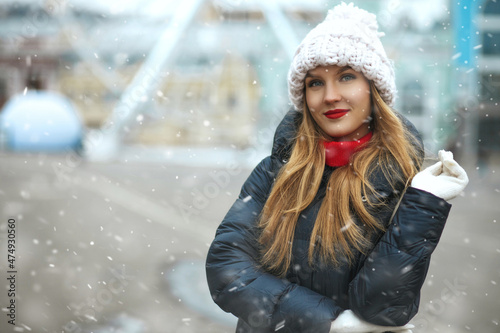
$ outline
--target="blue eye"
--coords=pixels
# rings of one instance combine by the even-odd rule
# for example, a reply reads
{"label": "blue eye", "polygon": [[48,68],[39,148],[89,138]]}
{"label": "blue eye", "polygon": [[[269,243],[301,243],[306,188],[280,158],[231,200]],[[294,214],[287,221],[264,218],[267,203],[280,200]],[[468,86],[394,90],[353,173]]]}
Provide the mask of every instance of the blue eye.
{"label": "blue eye", "polygon": [[356,79],[356,76],[353,74],[348,73],[348,74],[343,75],[340,79],[340,81],[348,81]]}
{"label": "blue eye", "polygon": [[311,80],[308,84],[307,86],[310,87],[314,87],[321,86],[322,84],[322,82],[318,80]]}

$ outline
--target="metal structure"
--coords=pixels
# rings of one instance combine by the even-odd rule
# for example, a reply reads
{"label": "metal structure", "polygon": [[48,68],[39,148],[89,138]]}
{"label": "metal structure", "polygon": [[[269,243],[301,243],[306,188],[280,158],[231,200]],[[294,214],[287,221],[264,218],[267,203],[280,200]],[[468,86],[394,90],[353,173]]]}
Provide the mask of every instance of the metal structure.
{"label": "metal structure", "polygon": [[187,0],[180,3],[178,8],[171,22],[164,32],[151,52],[129,85],[125,90],[113,111],[112,115],[100,130],[102,136],[97,140],[86,140],[86,153],[89,158],[93,160],[104,160],[113,157],[117,152],[123,130],[128,128],[139,105],[148,98],[161,79],[161,71],[165,66],[182,35],[197,12],[204,0]]}
{"label": "metal structure", "polygon": [[[90,139],[86,140],[86,156],[92,160],[106,160],[114,157],[119,148],[123,132],[129,130],[137,116],[138,107],[150,98],[152,93],[161,81],[163,70],[171,58],[173,51],[205,0],[188,0],[180,2],[171,22],[165,30],[128,87],[124,91],[111,116],[97,134],[93,132]],[[281,9],[278,3],[272,1],[258,0],[257,4],[264,14],[268,22],[287,54],[291,60],[298,42],[291,25]]]}

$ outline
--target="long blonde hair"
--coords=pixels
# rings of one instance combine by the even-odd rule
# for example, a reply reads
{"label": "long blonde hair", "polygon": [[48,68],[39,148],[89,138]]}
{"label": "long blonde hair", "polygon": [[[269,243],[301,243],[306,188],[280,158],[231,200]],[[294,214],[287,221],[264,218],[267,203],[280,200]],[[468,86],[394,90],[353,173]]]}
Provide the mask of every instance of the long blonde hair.
{"label": "long blonde hair", "polygon": [[[392,109],[383,101],[373,83],[369,82],[373,109],[372,120],[373,136],[365,148],[355,153],[347,165],[333,170],[326,187],[326,192],[315,222],[310,241],[308,254],[310,265],[316,253],[324,263],[338,265],[343,257],[350,263],[354,260],[355,250],[365,253],[370,246],[370,234],[376,231],[385,229],[383,223],[370,213],[370,209],[385,204],[377,198],[376,192],[368,177],[374,169],[380,168],[394,189],[396,184],[406,183],[419,171],[421,162],[419,149],[412,143],[415,139]],[[261,232],[259,239],[262,250],[261,263],[264,268],[279,276],[284,276],[290,267],[294,234],[297,221],[302,211],[311,204],[317,193],[321,183],[325,166],[325,153],[321,141],[326,139],[305,105],[303,116],[289,161],[280,171],[260,216],[259,225]],[[359,219],[359,223],[354,223],[354,215]]]}

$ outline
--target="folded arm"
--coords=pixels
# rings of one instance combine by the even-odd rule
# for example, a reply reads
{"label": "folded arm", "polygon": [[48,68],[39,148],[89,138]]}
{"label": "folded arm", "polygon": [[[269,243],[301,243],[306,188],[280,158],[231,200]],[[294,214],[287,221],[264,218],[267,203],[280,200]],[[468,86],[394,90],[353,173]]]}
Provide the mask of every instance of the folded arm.
{"label": "folded arm", "polygon": [[329,332],[331,323],[342,310],[329,298],[265,272],[259,265],[258,231],[256,225],[258,218],[271,187],[275,174],[270,170],[278,170],[272,164],[271,158],[265,158],[252,173],[243,186],[240,196],[229,211],[219,227],[207,257],[206,268],[208,282],[213,299],[224,311],[232,313],[253,329],[260,332],[274,332],[278,327],[280,332]]}

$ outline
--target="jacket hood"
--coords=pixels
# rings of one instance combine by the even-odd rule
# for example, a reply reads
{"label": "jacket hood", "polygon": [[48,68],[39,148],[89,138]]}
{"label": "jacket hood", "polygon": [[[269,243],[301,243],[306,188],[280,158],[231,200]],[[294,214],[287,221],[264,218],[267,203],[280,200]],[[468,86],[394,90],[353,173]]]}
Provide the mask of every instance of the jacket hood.
{"label": "jacket hood", "polygon": [[290,157],[296,137],[297,132],[303,117],[302,113],[297,111],[293,108],[291,108],[284,117],[278,126],[275,133],[274,138],[272,150],[272,156],[276,157],[282,161],[287,161]]}

